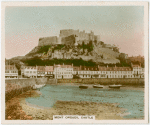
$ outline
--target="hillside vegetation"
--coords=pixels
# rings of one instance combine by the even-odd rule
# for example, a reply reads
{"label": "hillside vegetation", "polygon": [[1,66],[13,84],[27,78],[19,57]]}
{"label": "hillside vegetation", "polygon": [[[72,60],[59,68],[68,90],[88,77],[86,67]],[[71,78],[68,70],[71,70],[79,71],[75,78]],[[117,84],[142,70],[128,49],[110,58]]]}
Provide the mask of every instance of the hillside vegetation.
{"label": "hillside vegetation", "polygon": [[97,64],[91,60],[92,61],[85,61],[81,59],[57,59],[47,60],[49,59],[45,60],[41,60],[40,58],[36,57],[31,59],[25,60],[20,60],[23,62],[27,65],[32,66],[37,66],[35,65],[39,66],[43,66],[48,65],[46,66],[50,65],[59,64],[63,64],[63,63],[67,65],[69,65],[73,64],[75,66],[81,66],[79,65],[88,66],[96,66]]}

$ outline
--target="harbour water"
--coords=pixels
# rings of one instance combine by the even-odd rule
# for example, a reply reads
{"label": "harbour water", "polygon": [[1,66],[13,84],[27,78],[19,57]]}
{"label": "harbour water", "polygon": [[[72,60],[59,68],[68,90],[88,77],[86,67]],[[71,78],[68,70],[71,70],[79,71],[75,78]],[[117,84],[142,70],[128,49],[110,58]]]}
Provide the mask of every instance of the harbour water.
{"label": "harbour water", "polygon": [[71,86],[53,85],[47,85],[39,90],[43,94],[39,97],[33,98],[35,97],[26,98],[26,100],[27,102],[38,106],[49,107],[53,107],[56,101],[60,100],[63,101],[84,101],[95,102],[114,103],[119,103],[118,107],[120,107],[128,110],[125,111],[129,113],[129,114],[123,117],[125,118],[129,118],[134,119],[134,118],[139,119],[144,118],[144,91],[136,90],[116,89],[118,90],[108,89],[97,89],[93,88],[83,89],[82,90],[77,86]]}

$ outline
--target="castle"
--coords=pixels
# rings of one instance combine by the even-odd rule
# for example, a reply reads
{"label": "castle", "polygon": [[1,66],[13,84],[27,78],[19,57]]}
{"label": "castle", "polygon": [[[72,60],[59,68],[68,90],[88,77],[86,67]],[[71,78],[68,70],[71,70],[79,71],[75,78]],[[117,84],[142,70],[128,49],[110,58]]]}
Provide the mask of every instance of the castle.
{"label": "castle", "polygon": [[100,41],[100,36],[96,35],[93,35],[95,34],[91,31],[90,33],[85,33],[85,31],[82,31],[70,29],[66,29],[64,30],[60,30],[60,32],[59,37],[55,36],[49,37],[40,38],[39,41],[38,46],[54,45],[60,44],[71,45],[75,45],[82,44],[83,40],[85,44],[88,44],[90,40],[91,41],[98,41],[96,42]]}

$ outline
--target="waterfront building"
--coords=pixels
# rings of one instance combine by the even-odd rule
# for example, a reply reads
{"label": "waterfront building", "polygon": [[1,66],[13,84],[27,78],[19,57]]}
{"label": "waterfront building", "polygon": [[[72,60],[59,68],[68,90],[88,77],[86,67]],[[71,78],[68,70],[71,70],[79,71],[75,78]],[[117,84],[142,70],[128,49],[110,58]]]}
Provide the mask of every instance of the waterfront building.
{"label": "waterfront building", "polygon": [[141,78],[144,78],[145,76],[145,72],[144,68],[141,68]]}
{"label": "waterfront building", "polygon": [[25,66],[21,67],[21,75],[22,77],[35,78],[37,77],[37,68],[34,66]]}
{"label": "waterfront building", "polygon": [[80,67],[80,68],[78,72],[79,77],[82,78],[91,78],[91,69],[89,67],[81,66]]}
{"label": "waterfront building", "polygon": [[5,78],[18,78],[18,70],[15,65],[5,65]]}
{"label": "waterfront building", "polygon": [[108,71],[107,67],[99,67],[98,65],[99,77],[100,78],[107,78],[107,69]]}
{"label": "waterfront building", "polygon": [[[65,79],[80,78],[144,78],[144,68],[141,67],[140,64],[132,64],[132,67],[107,67],[109,66],[105,67],[99,66],[95,67],[87,66],[82,66],[64,65],[55,65],[54,63],[54,66],[35,66],[37,67],[31,66],[25,66],[21,68],[21,75],[24,77],[32,78],[39,77],[44,77],[61,79]],[[6,72],[8,72],[6,69],[5,75],[6,77]],[[8,67],[7,65],[6,67]]]}
{"label": "waterfront building", "polygon": [[66,65],[62,64],[64,65],[54,65],[54,70],[55,78],[60,79],[69,79],[73,78],[73,74],[72,76],[73,70],[73,65]]}
{"label": "waterfront building", "polygon": [[99,78],[98,68],[96,67],[84,66],[80,66],[78,73],[78,76],[81,78]]}
{"label": "waterfront building", "polygon": [[54,71],[53,66],[47,66],[46,65],[45,70],[46,77],[50,78],[54,78]]}
{"label": "waterfront building", "polygon": [[137,62],[132,62],[131,65],[133,69],[133,72],[134,78],[144,78],[144,68],[141,67],[141,63]]}
{"label": "waterfront building", "polygon": [[106,70],[106,78],[133,78],[132,69],[129,67],[107,67]]}
{"label": "waterfront building", "polygon": [[45,71],[45,66],[37,66],[37,77],[45,77],[46,76]]}

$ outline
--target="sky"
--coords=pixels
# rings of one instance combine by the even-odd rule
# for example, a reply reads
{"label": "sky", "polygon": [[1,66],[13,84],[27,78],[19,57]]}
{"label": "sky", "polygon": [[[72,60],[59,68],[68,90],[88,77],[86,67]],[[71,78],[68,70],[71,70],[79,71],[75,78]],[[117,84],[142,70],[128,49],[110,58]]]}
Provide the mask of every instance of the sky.
{"label": "sky", "polygon": [[38,41],[40,37],[59,36],[60,30],[63,29],[73,29],[82,31],[85,30],[88,34],[92,30],[95,35],[100,35],[100,40],[107,44],[115,44],[120,48],[120,52],[126,53],[128,56],[132,56],[144,55],[144,7],[140,6],[56,6],[50,6],[48,7],[6,7],[5,12],[5,57],[8,59],[17,56],[22,56],[26,54],[31,51],[34,47],[38,45]]}

